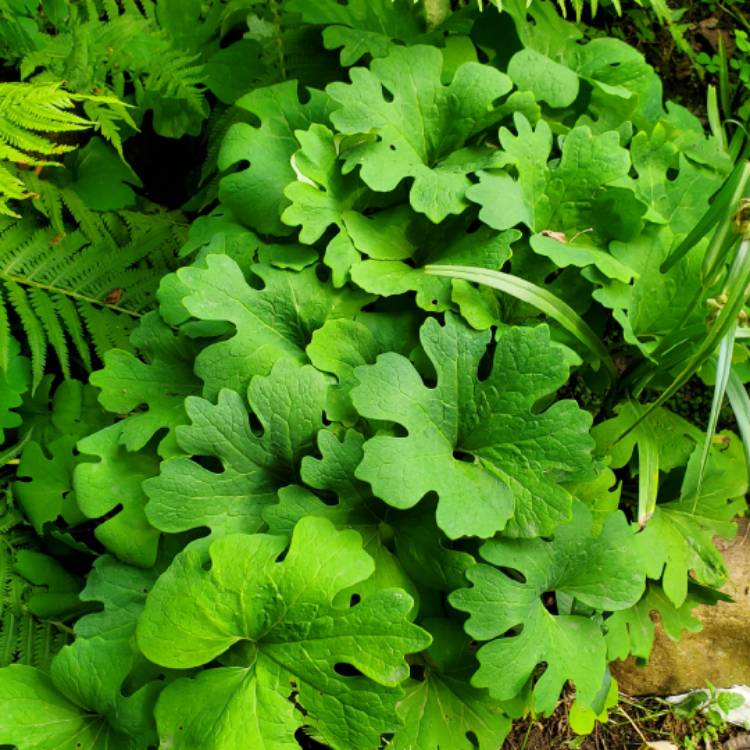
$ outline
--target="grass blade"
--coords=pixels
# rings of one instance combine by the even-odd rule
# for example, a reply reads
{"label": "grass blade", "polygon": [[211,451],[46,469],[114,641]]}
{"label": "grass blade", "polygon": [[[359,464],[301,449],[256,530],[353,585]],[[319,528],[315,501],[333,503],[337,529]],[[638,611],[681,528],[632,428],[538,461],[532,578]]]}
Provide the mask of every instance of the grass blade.
{"label": "grass blade", "polygon": [[730,370],[727,386],[727,395],[735,417],[742,439],[748,471],[750,471],[750,399],[744,384],[734,370]]}
{"label": "grass blade", "polygon": [[659,470],[659,451],[656,443],[649,435],[642,435],[637,442],[639,467],[638,509],[638,522],[640,528],[644,528],[655,512],[658,492]]}
{"label": "grass blade", "polygon": [[725,135],[723,127],[721,123],[721,116],[719,110],[717,91],[715,86],[709,84],[707,96],[707,113],[710,131],[717,140],[722,150],[726,150],[727,148]]}
{"label": "grass blade", "polygon": [[428,274],[453,278],[485,285],[514,297],[535,307],[553,319],[595,355],[604,365],[612,378],[616,375],[615,365],[604,345],[587,323],[569,306],[552,293],[532,283],[508,273],[466,266],[442,265],[427,265],[424,270]]}
{"label": "grass blade", "polygon": [[651,411],[662,405],[678,392],[713,353],[727,334],[736,328],[738,315],[742,309],[748,296],[748,287],[750,283],[750,239],[743,239],[728,275],[728,281],[724,291],[727,300],[697,350],[678,374],[668,388],[664,390],[657,400],[652,402],[640,418],[617,438],[616,442],[620,440],[637,426]]}
{"label": "grass blade", "polygon": [[705,472],[711,446],[716,430],[720,412],[725,396],[732,367],[732,357],[734,349],[735,334],[737,328],[735,324],[724,337],[721,341],[716,362],[716,379],[712,399],[712,404],[699,466],[694,505],[701,493]]}

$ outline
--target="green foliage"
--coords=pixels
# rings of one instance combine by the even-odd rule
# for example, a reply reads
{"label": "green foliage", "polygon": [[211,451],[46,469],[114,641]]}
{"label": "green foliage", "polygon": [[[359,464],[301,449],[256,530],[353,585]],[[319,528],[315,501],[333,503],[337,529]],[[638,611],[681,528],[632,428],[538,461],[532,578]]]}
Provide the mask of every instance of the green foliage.
{"label": "green foliage", "polygon": [[[46,166],[58,166],[61,155],[74,150],[76,146],[66,142],[64,137],[94,128],[98,130],[121,152],[121,139],[116,124],[118,120],[133,123],[124,105],[115,97],[72,94],[62,90],[60,84],[55,82],[34,84],[12,83],[0,83],[0,214],[16,217],[20,216],[7,204],[9,199],[30,198],[33,192],[17,167],[41,169]],[[78,103],[93,110],[94,116],[90,120],[72,111]],[[105,119],[109,127],[104,126]]]}
{"label": "green foliage", "polygon": [[[567,684],[575,693],[572,726],[589,732],[617,697],[607,662],[631,654],[646,661],[653,641],[652,611],[659,611],[670,637],[699,627],[693,607],[716,601],[727,572],[713,538],[732,538],[747,488],[746,448],[734,433],[693,424],[670,412],[661,401],[712,355],[744,306],[747,249],[721,228],[715,240],[693,230],[726,179],[734,158],[721,134],[708,135],[689,111],[662,100],[660,79],[637,51],[613,38],[588,39],[544,1],[506,3],[506,12],[398,2],[47,2],[5,1],[0,32],[5,57],[38,87],[62,77],[83,97],[102,92],[128,103],[141,136],[124,129],[121,151],[94,137],[61,154],[57,169],[25,176],[34,198],[0,226],[0,283],[6,301],[0,335],[0,426],[8,436],[13,503],[3,536],[3,617],[26,609],[36,617],[29,648],[12,641],[0,675],[0,742],[27,748],[236,748],[242,743],[289,750],[312,738],[336,750],[497,748],[505,740],[512,716],[550,714]],[[205,164],[189,183],[193,221],[148,203],[152,186],[121,159],[152,138],[205,134]],[[81,98],[82,110],[106,138],[111,121]],[[734,179],[713,203],[740,199],[743,185]],[[724,360],[748,361],[741,335]],[[65,565],[86,574],[84,590]]]}
{"label": "green foliage", "polygon": [[81,586],[79,580],[67,572],[57,561],[34,550],[34,537],[23,521],[23,517],[13,505],[12,496],[7,485],[3,490],[3,498],[0,502],[0,531],[3,543],[0,547],[0,667],[15,663],[46,669],[52,657],[69,639],[67,629],[61,621],[80,611],[81,607],[78,596]]}
{"label": "green foliage", "polygon": [[[79,358],[85,368],[91,369],[92,348],[100,355],[111,347],[125,342],[133,324],[153,303],[159,274],[167,270],[180,236],[180,229],[169,216],[142,216],[122,213],[101,218],[104,235],[92,241],[81,227],[61,236],[55,229],[29,217],[21,220],[0,219],[0,295],[5,309],[2,315],[6,321],[11,314],[17,315],[30,347],[34,389],[40,384],[44,371],[48,346],[54,350],[64,377],[71,376],[71,349]],[[117,297],[117,302],[110,301],[113,291]]]}

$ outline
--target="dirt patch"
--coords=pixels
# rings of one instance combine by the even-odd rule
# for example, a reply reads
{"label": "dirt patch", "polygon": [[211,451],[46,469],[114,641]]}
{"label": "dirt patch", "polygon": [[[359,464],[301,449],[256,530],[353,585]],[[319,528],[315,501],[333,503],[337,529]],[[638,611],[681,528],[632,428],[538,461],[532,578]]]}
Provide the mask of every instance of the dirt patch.
{"label": "dirt patch", "polygon": [[503,750],[638,750],[649,746],[645,743],[666,742],[680,748],[694,748],[698,750],[742,750],[750,747],[750,735],[737,727],[715,727],[703,716],[684,718],[677,716],[670,705],[660,698],[651,697],[636,699],[621,694],[621,703],[609,711],[609,721],[605,724],[597,725],[591,735],[584,737],[574,734],[568,725],[569,698],[561,702],[554,714],[543,721],[521,720],[514,723],[513,731],[504,744]]}

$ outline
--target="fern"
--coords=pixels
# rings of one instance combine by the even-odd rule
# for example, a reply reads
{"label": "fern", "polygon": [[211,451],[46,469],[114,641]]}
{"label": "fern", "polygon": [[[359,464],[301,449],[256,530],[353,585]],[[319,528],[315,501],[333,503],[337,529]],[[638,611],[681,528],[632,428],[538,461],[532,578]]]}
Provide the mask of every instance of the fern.
{"label": "fern", "polygon": [[[222,3],[208,3],[209,11],[204,19],[196,19],[195,30],[186,41],[180,29],[186,25],[178,11],[159,8],[149,0],[137,4],[132,1],[118,3],[106,0],[97,5],[90,1],[83,3],[68,2],[70,22],[55,33],[41,35],[42,42],[32,51],[23,54],[20,73],[24,79],[32,77],[37,81],[67,80],[69,88],[83,94],[108,93],[122,100],[133,90],[133,102],[142,114],[148,110],[154,111],[154,128],[162,135],[178,137],[186,133],[198,134],[209,111],[204,95],[205,76],[203,62],[208,53],[218,48]],[[104,136],[108,131],[109,119],[101,116],[97,105],[84,107],[88,116],[99,125]],[[175,30],[160,24],[161,17],[175,25]]]}
{"label": "fern", "polygon": [[[61,157],[77,147],[65,141],[63,136],[98,128],[121,153],[121,143],[117,123],[122,120],[133,123],[124,105],[114,97],[73,94],[64,91],[59,83],[0,83],[0,215],[19,217],[8,205],[8,200],[27,198],[34,195],[22,170],[32,167],[38,170],[46,166],[59,166]],[[90,106],[90,111],[102,118],[102,126],[72,111],[78,103]]]}
{"label": "fern", "polygon": [[[171,261],[184,238],[183,228],[168,214],[139,215],[124,212],[110,215],[101,224],[109,223],[106,237],[93,242],[81,228],[61,236],[53,226],[41,226],[33,216],[17,220],[9,218],[0,219],[0,307],[5,315],[14,315],[25,333],[31,355],[33,388],[42,381],[48,349],[54,350],[64,377],[71,377],[71,350],[77,354],[81,365],[88,370],[92,365],[92,353],[100,354],[112,346],[123,346],[135,322],[152,305],[159,278],[171,267]],[[113,236],[128,240],[120,243],[114,241]]]}
{"label": "fern", "polygon": [[0,667],[13,663],[22,663],[46,669],[54,655],[68,640],[68,629],[63,625],[36,617],[29,611],[27,600],[34,587],[15,570],[19,551],[34,548],[35,537],[22,522],[20,514],[13,508],[10,492],[6,486],[0,499]]}

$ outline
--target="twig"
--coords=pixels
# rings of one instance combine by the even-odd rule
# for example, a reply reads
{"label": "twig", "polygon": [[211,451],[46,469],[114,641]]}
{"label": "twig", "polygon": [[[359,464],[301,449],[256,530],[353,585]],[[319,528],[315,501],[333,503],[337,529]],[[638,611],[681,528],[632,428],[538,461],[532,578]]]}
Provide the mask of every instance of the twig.
{"label": "twig", "polygon": [[637,725],[621,705],[617,706],[618,711],[622,713],[632,726],[643,742],[644,744],[648,744],[648,741]]}

